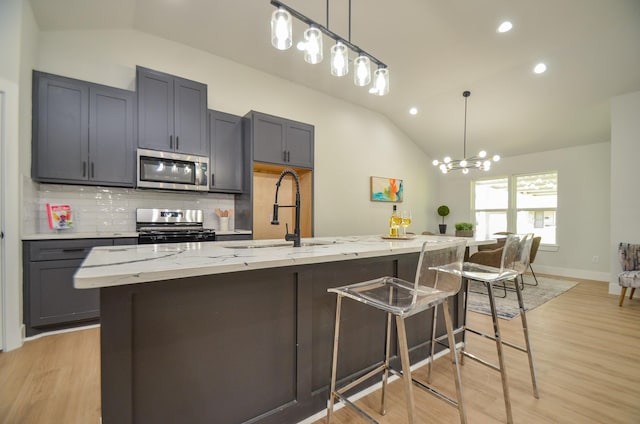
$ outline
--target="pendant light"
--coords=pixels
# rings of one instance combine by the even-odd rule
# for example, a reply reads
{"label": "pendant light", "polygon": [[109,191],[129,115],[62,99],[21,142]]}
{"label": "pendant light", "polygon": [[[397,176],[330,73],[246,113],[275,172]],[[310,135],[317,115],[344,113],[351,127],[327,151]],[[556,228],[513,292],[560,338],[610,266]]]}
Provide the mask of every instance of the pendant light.
{"label": "pendant light", "polygon": [[308,63],[312,64],[316,64],[321,62],[323,58],[323,49],[322,34],[318,28],[311,26],[303,34],[305,46],[304,55],[304,60]]}
{"label": "pendant light", "polygon": [[290,48],[292,44],[292,18],[290,13],[281,7],[273,12],[271,19],[271,41],[274,48],[281,50],[286,50]]}
{"label": "pendant light", "polygon": [[337,41],[335,45],[331,49],[331,74],[338,77],[341,77],[348,74],[349,65],[348,62],[348,51],[347,46],[340,41]]}
{"label": "pendant light", "polygon": [[481,150],[476,156],[466,157],[467,109],[468,96],[470,96],[471,92],[467,90],[462,93],[465,100],[464,128],[463,147],[463,159],[453,159],[447,155],[442,161],[435,159],[432,163],[440,169],[442,173],[446,174],[450,172],[450,171],[461,170],[463,174],[468,174],[470,169],[479,169],[485,171],[489,171],[491,167],[492,161],[496,162],[500,160],[500,155],[494,155],[491,159],[487,158],[487,151]]}
{"label": "pendant light", "polygon": [[389,90],[389,72],[388,68],[384,67],[385,68],[378,68],[374,74],[372,87],[370,88],[369,92],[376,95],[381,96],[388,94]]}
{"label": "pendant light", "polygon": [[364,86],[368,85],[371,81],[370,59],[366,56],[362,54],[356,58],[354,62],[354,84],[357,86]]}
{"label": "pendant light", "polygon": [[[308,25],[308,29],[304,31],[303,38],[298,44],[298,49],[304,51],[304,60],[309,63],[314,64],[320,63],[323,59],[323,34],[336,42],[330,49],[330,71],[333,76],[343,77],[349,73],[349,57],[351,51],[358,55],[353,62],[354,70],[353,82],[357,86],[365,86],[372,84],[369,92],[381,96],[389,94],[389,70],[385,64],[361,48],[351,42],[351,0],[349,0],[348,30],[349,28],[348,38],[344,38],[329,29],[329,0],[326,0],[327,18],[327,23],[326,27],[319,24],[315,21],[286,5],[279,0],[270,0],[271,4],[278,9],[272,13],[271,24],[271,31],[272,45],[279,50],[286,50],[292,46],[292,17]],[[378,67],[372,78],[371,71],[371,61]]]}

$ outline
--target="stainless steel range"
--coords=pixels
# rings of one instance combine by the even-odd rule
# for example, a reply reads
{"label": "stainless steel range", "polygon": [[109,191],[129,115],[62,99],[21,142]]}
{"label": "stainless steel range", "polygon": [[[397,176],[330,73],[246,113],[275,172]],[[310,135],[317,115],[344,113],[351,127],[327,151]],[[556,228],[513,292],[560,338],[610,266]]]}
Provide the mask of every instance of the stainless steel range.
{"label": "stainless steel range", "polygon": [[138,239],[139,244],[188,242],[215,241],[215,231],[210,229],[203,229],[203,210],[164,209],[145,209],[141,208],[136,210],[136,230],[139,234]]}

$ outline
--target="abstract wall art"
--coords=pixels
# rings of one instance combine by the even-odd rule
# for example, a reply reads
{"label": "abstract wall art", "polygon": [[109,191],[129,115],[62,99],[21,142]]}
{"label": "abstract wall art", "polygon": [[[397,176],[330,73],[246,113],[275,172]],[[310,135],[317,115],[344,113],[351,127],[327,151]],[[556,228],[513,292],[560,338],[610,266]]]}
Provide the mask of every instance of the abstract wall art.
{"label": "abstract wall art", "polygon": [[403,202],[403,180],[394,178],[380,177],[370,176],[370,201],[395,202]]}

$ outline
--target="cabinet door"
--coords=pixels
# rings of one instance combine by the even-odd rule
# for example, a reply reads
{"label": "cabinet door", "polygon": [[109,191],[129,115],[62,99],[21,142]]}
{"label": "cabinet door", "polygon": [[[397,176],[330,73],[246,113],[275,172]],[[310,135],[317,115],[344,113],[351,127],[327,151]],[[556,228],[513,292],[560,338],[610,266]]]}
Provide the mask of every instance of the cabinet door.
{"label": "cabinet door", "polygon": [[216,192],[219,191],[226,192],[242,192],[244,167],[243,156],[243,147],[242,118],[238,116],[216,111],[209,111],[210,123],[210,152],[211,180],[210,191]]}
{"label": "cabinet door", "polygon": [[30,284],[29,290],[30,302],[30,326],[34,327],[99,318],[99,289],[74,289],[73,284],[73,276],[83,261],[82,259],[70,260],[31,262],[29,266]]}
{"label": "cabinet door", "polygon": [[135,93],[130,91],[107,87],[91,85],[90,89],[89,130],[89,174],[90,180],[96,183],[109,185],[134,186],[134,111]]}
{"label": "cabinet door", "polygon": [[137,67],[138,119],[138,147],[159,150],[174,150],[174,100],[173,77],[165,74]]}
{"label": "cabinet door", "polygon": [[285,132],[285,121],[284,119],[258,113],[252,113],[253,144],[254,152],[254,161],[283,164],[285,164],[286,156],[284,144]]}
{"label": "cabinet door", "polygon": [[181,153],[205,156],[209,156],[209,141],[207,135],[207,86],[203,84],[176,77],[174,81],[175,105],[175,132],[174,130],[175,142],[174,147],[176,151]]}
{"label": "cabinet door", "polygon": [[88,108],[89,94],[88,83],[56,76],[34,72],[34,111],[38,110],[34,115],[34,134],[32,172],[33,179],[38,181],[57,180],[88,180]]}
{"label": "cabinet door", "polygon": [[309,168],[313,168],[314,164],[314,127],[311,125],[290,121],[288,121],[286,127],[286,133],[285,137],[286,145],[287,164],[289,165]]}

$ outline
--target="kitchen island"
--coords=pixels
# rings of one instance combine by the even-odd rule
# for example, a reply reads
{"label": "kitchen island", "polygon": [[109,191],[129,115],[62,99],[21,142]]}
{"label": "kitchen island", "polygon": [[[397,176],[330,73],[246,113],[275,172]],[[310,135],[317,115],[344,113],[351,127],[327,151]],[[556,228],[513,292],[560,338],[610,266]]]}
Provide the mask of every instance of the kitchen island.
{"label": "kitchen island", "polygon": [[[190,243],[94,248],[75,276],[76,288],[100,288],[102,420],[103,424],[162,423],[294,423],[326,407],[329,379],[336,296],[326,292],[328,288],[388,275],[413,280],[422,243],[429,240],[428,248],[438,248],[452,239],[438,236],[418,236],[412,240],[383,240],[379,235],[304,239],[301,248],[294,248],[284,240]],[[345,381],[355,379],[383,360],[385,315],[356,302],[349,302],[343,307],[342,346],[337,375]],[[427,355],[431,317],[429,313],[412,317],[406,324],[413,362]],[[452,305],[455,324],[461,324],[463,317],[462,295]],[[469,245],[485,244],[468,238]]]}

